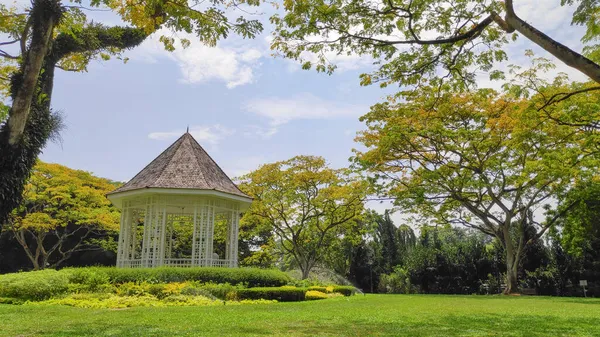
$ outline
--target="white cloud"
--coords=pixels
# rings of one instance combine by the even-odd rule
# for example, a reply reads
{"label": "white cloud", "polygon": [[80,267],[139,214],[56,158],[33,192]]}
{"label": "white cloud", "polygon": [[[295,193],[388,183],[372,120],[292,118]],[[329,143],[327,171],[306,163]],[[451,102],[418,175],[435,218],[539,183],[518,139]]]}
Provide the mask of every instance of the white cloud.
{"label": "white cloud", "polygon": [[251,49],[244,52],[240,52],[224,47],[209,47],[197,44],[184,49],[178,49],[174,51],[172,56],[178,63],[180,67],[184,82],[189,83],[200,83],[212,80],[218,80],[226,83],[227,88],[232,88],[242,85],[252,83],[254,78],[253,67],[257,65],[257,61],[261,57],[261,53],[255,49]]}
{"label": "white cloud", "polygon": [[270,125],[275,126],[281,125],[297,119],[327,119],[351,116],[356,116],[365,112],[364,107],[331,101],[327,101],[309,93],[301,93],[292,98],[283,99],[285,98],[274,97],[251,100],[245,104],[244,109],[248,111],[270,119]]}
{"label": "white cloud", "polygon": [[257,137],[263,139],[268,139],[278,132],[277,127],[275,126],[264,127],[256,125],[247,125],[246,124],[244,132],[243,130],[243,135],[249,138],[252,138]]}
{"label": "white cloud", "polygon": [[284,98],[274,97],[255,99],[246,103],[242,108],[247,111],[266,118],[269,120],[269,127],[248,126],[248,130],[264,138],[268,138],[276,133],[278,127],[291,121],[305,119],[329,119],[359,116],[367,111],[369,107],[358,105],[353,105],[337,102],[324,100],[318,97],[308,93],[303,93],[290,98]]}
{"label": "white cloud", "polygon": [[148,39],[136,50],[132,51],[132,59],[136,59],[151,63],[157,62],[157,58],[168,58],[176,62],[180,69],[182,82],[192,84],[213,81],[224,82],[227,88],[233,88],[255,82],[255,69],[260,66],[260,59],[264,56],[260,49],[263,47],[259,44],[248,41],[243,42],[226,40],[222,41],[215,47],[209,47],[197,41],[197,37],[185,34],[179,34],[179,38],[187,38],[192,44],[185,49],[177,42],[175,51],[171,52],[165,51],[163,46],[159,39],[161,35],[173,35],[167,31],[161,30]]}
{"label": "white cloud", "polygon": [[[210,126],[193,126],[189,128],[189,133],[200,143],[207,143],[216,148],[222,139],[235,133],[235,130],[224,127],[218,124]],[[181,136],[186,130],[176,130],[174,131],[149,133],[148,138],[156,140],[173,140]]]}

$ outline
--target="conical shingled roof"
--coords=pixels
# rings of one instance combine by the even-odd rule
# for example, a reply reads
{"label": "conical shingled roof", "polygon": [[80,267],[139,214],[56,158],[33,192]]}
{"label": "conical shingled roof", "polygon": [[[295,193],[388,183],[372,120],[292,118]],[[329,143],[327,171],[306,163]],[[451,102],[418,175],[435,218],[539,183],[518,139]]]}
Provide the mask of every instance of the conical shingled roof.
{"label": "conical shingled roof", "polygon": [[190,134],[187,132],[176,141],[128,182],[109,194],[113,194],[133,190],[147,188],[171,188],[190,189],[213,190],[251,199],[240,190]]}

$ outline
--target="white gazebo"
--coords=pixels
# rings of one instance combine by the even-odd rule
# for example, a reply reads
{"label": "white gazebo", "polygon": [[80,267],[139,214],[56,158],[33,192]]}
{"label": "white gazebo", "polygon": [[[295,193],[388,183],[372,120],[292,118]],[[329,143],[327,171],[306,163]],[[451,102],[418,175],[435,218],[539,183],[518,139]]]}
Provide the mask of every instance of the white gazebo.
{"label": "white gazebo", "polygon": [[[239,190],[231,180],[187,131],[176,141],[127,183],[110,193],[108,197],[114,205],[122,210],[117,257],[117,267],[143,267],[176,266],[182,267],[203,266],[237,267],[238,259],[238,238],[240,213],[250,205],[252,199]],[[220,255],[214,251],[214,236],[216,223],[226,227],[225,251]],[[191,247],[187,247],[182,251],[180,239],[185,230],[188,238],[191,230]]]}

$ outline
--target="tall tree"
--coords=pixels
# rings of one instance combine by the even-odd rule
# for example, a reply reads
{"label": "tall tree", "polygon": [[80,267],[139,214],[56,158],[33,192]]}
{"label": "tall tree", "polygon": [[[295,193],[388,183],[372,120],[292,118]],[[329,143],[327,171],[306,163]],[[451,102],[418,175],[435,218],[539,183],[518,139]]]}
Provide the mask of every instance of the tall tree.
{"label": "tall tree", "polygon": [[35,270],[59,266],[77,252],[99,248],[98,243],[93,244],[91,240],[94,235],[118,231],[120,212],[106,199],[105,194],[113,190],[117,185],[106,179],[95,177],[87,172],[70,169],[61,165],[38,162],[26,186],[22,203],[11,215],[6,230],[11,231],[31,262]]}
{"label": "tall tree", "polygon": [[593,245],[600,246],[600,183],[594,180],[590,181],[581,181],[577,186],[561,196],[558,206],[555,212],[565,214],[560,220],[561,230],[555,234],[569,253],[575,256],[581,256],[586,251],[593,250]]}
{"label": "tall tree", "polygon": [[[380,61],[379,69],[371,75],[363,75],[362,84],[369,84],[376,81],[384,85],[398,83],[403,86],[438,82],[451,78],[462,87],[474,84],[476,71],[490,71],[490,78],[501,78],[503,73],[493,64],[506,60],[506,45],[520,36],[547,51],[561,61],[586,75],[596,83],[600,83],[600,46],[596,43],[600,36],[598,13],[600,6],[597,0],[561,0],[562,5],[577,6],[572,18],[572,24],[586,26],[585,35],[581,37],[585,45],[583,54],[573,50],[537,29],[538,22],[529,23],[521,19],[515,9],[515,0],[498,1],[494,0],[392,0],[374,1],[352,0],[308,0],[304,1],[284,1],[285,15],[271,18],[276,26],[276,36],[273,42],[273,48],[279,50],[286,57],[304,60],[306,51],[318,54],[316,65],[318,71],[333,71],[333,66],[328,63],[327,53],[349,54],[354,53],[373,57]],[[303,61],[305,68],[310,68],[312,63]],[[570,8],[564,7],[565,16],[570,14]]]}
{"label": "tall tree", "polygon": [[[413,92],[400,93],[395,101],[375,105],[368,114],[362,117],[368,129],[359,135],[358,141],[366,146],[367,152],[357,152],[356,162],[380,179],[381,192],[394,197],[398,205],[408,210],[448,223],[461,224],[498,238],[505,249],[507,274],[507,293],[517,292],[517,271],[525,247],[541,237],[559,218],[561,214],[556,214],[543,222],[537,221],[536,212],[544,213],[543,206],[554,196],[570,187],[575,179],[585,177],[598,163],[584,145],[588,135],[570,127],[549,121],[526,101],[509,94],[500,95],[491,90],[481,90],[471,93],[460,94],[447,90],[440,93],[437,87],[424,87]],[[527,241],[525,230],[530,226],[536,228],[535,233]]]}
{"label": "tall tree", "polygon": [[400,261],[398,255],[398,246],[396,240],[396,228],[392,220],[391,221],[389,210],[386,210],[383,215],[373,214],[376,225],[374,236],[374,240],[378,248],[378,264],[381,269],[381,272],[387,274],[391,273],[394,267],[399,264]]}
{"label": "tall tree", "polygon": [[403,224],[398,227],[395,234],[396,238],[396,243],[398,251],[398,257],[401,263],[404,259],[414,248],[417,242],[416,237],[414,231],[409,225]]}
{"label": "tall tree", "polygon": [[[217,0],[206,3],[202,1],[158,0],[127,1],[91,0],[89,6],[94,7],[104,7],[117,13],[123,21],[132,25],[131,27],[107,27],[89,20],[80,0],[72,1],[70,5],[61,0],[33,0],[29,11],[19,12],[17,8],[0,5],[0,33],[9,38],[0,42],[0,92],[7,93],[11,100],[10,109],[2,103],[0,111],[0,178],[0,223],[4,222],[10,211],[19,204],[24,184],[39,154],[49,138],[57,131],[61,120],[50,111],[55,69],[74,71],[84,71],[91,60],[96,58],[105,59],[122,51],[136,46],[152,33],[163,27],[172,31],[193,34],[202,42],[212,46],[220,39],[234,33],[246,37],[253,37],[263,29],[260,22],[239,17],[232,22],[227,15],[227,10],[240,5],[258,5],[261,0],[245,0],[234,2]],[[173,50],[176,40],[171,35],[159,37],[167,50]],[[181,46],[189,45],[190,40],[180,38]],[[10,46],[16,46],[16,54],[10,51]]]}
{"label": "tall tree", "polygon": [[346,170],[329,168],[323,158],[312,156],[298,156],[288,160],[265,165],[241,178],[240,188],[255,200],[245,214],[241,222],[265,222],[269,224],[276,237],[283,252],[294,261],[301,270],[303,278],[307,278],[311,270],[322,258],[324,249],[343,233],[343,227],[350,225],[362,215],[363,203],[366,193],[365,183],[349,174]]}

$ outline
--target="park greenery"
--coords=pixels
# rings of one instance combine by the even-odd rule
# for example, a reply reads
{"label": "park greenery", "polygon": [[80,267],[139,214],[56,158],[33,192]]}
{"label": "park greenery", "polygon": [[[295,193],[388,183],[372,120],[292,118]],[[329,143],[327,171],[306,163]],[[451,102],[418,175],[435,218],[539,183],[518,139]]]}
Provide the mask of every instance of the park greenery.
{"label": "park greenery", "polygon": [[[596,336],[599,332],[597,307],[599,299],[587,299],[536,297],[485,297],[430,295],[368,295],[333,298],[328,300],[259,305],[223,305],[191,307],[140,307],[121,310],[95,310],[65,306],[32,304],[20,306],[0,305],[0,319],[7,323],[0,332],[0,336],[30,335],[35,336],[63,336],[67,335],[88,336],[177,336],[192,335],[215,336],[234,335],[261,336],[270,335],[283,336],[427,336],[438,335],[451,336],[480,335],[531,336]],[[45,317],[40,320],[31,317]]]}
{"label": "park greenery", "polygon": [[308,277],[310,272],[320,260],[325,248],[331,245],[336,238],[351,230],[362,213],[364,207],[363,202],[367,193],[367,187],[364,181],[354,178],[345,170],[336,170],[327,167],[325,159],[319,157],[299,156],[286,161],[263,165],[257,170],[241,178],[240,188],[255,200],[243,219],[250,223],[261,223],[274,231],[278,247],[287,255],[293,258],[294,262],[301,270],[303,279]]}
{"label": "park greenery", "polygon": [[120,212],[106,199],[105,194],[115,189],[115,184],[105,179],[95,177],[86,172],[69,169],[61,165],[40,162],[35,167],[25,188],[22,204],[16,209],[6,225],[22,248],[31,262],[34,270],[48,267],[57,268],[74,253],[95,248],[100,249],[108,245],[111,237],[105,234],[118,232]]}
{"label": "park greenery", "polygon": [[[262,309],[216,309],[222,305],[326,300],[321,302],[333,312],[341,311],[342,298],[356,293],[414,294],[510,294],[523,292],[554,296],[600,296],[600,153],[598,143],[600,95],[599,3],[592,0],[563,0],[562,4],[576,7],[572,23],[586,27],[581,55],[519,18],[512,0],[326,0],[283,1],[281,12],[270,17],[275,32],[271,47],[286,58],[301,60],[303,68],[332,73],[336,65],[328,63],[327,53],[356,54],[372,58],[378,69],[361,77],[361,84],[399,85],[401,89],[374,105],[360,119],[366,128],[356,136],[357,148],[347,168],[331,168],[326,158],[304,155],[266,164],[238,179],[240,189],[254,200],[242,219],[238,241],[240,265],[244,268],[114,269],[120,212],[104,196],[121,184],[89,173],[36,159],[51,137],[59,137],[63,121],[51,104],[55,70],[85,72],[90,61],[122,57],[154,33],[169,51],[190,45],[166,32],[183,32],[210,46],[232,34],[252,39],[263,30],[263,23],[243,16],[233,20],[230,11],[240,6],[260,6],[263,0],[214,1],[145,0],[140,2],[33,0],[28,12],[2,4],[0,33],[10,39],[0,43],[0,304],[23,304],[22,310],[32,313],[53,307],[59,317],[79,313],[80,308],[214,306],[216,310],[231,310],[240,314],[239,322]],[[530,333],[571,332],[564,321],[570,317],[581,317],[576,332],[582,335],[597,332],[577,300],[484,299],[491,305],[469,303],[473,307],[500,306],[486,314],[510,318],[517,303],[532,307],[547,305],[546,315],[554,316],[561,326],[546,322],[543,330],[535,330],[541,314],[519,321]],[[554,69],[551,59],[536,58],[531,51],[523,51],[531,60],[531,67],[502,66],[508,60],[504,48],[521,35],[589,78],[589,82],[573,82],[564,73],[547,80],[546,73]],[[380,311],[398,304],[398,297],[344,298],[350,306],[367,306],[379,323],[387,323]],[[434,300],[457,311],[458,318],[446,314],[434,318],[458,321],[473,313],[447,297],[405,296],[415,307]],[[86,14],[89,9],[106,8],[116,13],[127,26],[108,26],[93,22]],[[173,230],[179,241],[173,247],[174,256],[187,256],[192,230],[179,223]],[[294,303],[286,313],[292,322],[315,318],[311,312],[293,316],[315,303]],[[217,219],[214,240],[215,253],[226,250],[226,227]],[[392,200],[392,209],[381,214],[368,209],[368,201]],[[498,82],[498,89],[477,88],[477,71]],[[0,315],[14,322],[15,309],[0,305]],[[393,223],[392,211],[403,212],[403,223]],[[479,322],[475,333],[487,333],[485,322]],[[290,326],[273,326],[277,333],[290,332]],[[564,317],[558,306],[574,309]],[[587,294],[578,283],[587,280]],[[190,312],[203,319],[205,311]],[[61,330],[49,325],[48,334]],[[57,305],[75,306],[71,312]]]}
{"label": "park greenery", "polygon": [[220,268],[175,268],[125,269],[91,267],[87,268],[68,268],[57,271],[49,269],[41,271],[14,273],[0,276],[0,303],[11,304],[60,304],[88,308],[117,308],[137,306],[183,306],[235,304],[262,303],[314,300],[353,295],[356,291],[353,286],[343,286],[331,284],[310,286],[305,282],[296,281],[283,272],[277,270],[249,268],[234,269]]}

